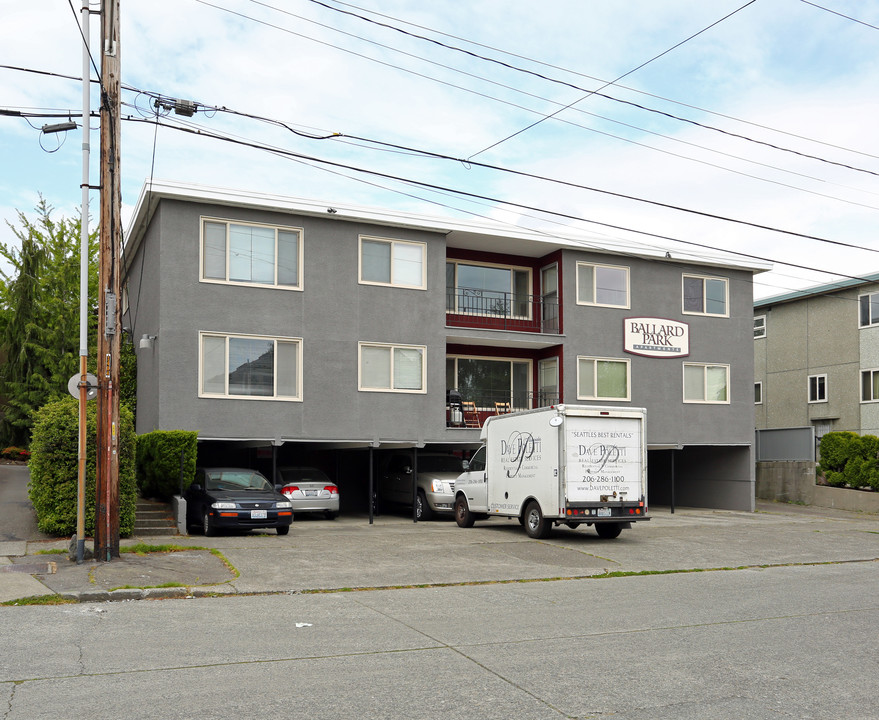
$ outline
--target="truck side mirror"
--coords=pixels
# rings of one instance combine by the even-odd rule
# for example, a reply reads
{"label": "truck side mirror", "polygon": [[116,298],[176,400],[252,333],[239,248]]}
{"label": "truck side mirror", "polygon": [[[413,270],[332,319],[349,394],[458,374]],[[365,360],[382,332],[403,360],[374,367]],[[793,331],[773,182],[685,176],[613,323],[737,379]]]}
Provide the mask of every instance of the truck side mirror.
{"label": "truck side mirror", "polygon": [[470,466],[470,465],[469,461],[463,459],[462,464],[462,468],[465,472],[469,470]]}

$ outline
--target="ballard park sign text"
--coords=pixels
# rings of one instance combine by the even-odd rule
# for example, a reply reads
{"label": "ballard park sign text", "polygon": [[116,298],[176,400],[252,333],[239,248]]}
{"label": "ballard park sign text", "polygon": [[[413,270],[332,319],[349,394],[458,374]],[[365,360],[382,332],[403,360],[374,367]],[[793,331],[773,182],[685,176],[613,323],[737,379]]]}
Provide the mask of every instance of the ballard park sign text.
{"label": "ballard park sign text", "polygon": [[689,324],[661,318],[634,317],[624,319],[624,350],[628,353],[651,357],[680,357],[689,355]]}

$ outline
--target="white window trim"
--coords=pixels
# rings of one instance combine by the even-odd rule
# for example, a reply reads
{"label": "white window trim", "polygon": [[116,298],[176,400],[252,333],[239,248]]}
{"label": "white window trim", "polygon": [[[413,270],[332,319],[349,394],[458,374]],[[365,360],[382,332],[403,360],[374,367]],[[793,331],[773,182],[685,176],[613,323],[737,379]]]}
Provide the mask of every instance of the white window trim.
{"label": "white window trim", "polygon": [[[631,400],[631,363],[629,359],[622,358],[587,356],[578,356],[576,369],[577,387],[577,400],[588,400],[615,401],[625,402]],[[625,398],[615,396],[609,397],[594,395],[589,395],[581,393],[580,382],[580,373],[579,369],[581,360],[597,361],[606,361],[618,363],[624,363],[626,367],[626,384],[627,393]],[[593,376],[593,386],[595,379]]]}
{"label": "white window trim", "polygon": [[[534,280],[532,268],[525,266],[520,266],[467,260],[451,258],[446,258],[446,265],[451,264],[455,265],[455,310],[446,310],[446,314],[461,314],[458,304],[457,283],[457,265],[464,265],[476,267],[490,267],[513,271],[522,271],[527,273],[528,277],[527,285],[529,290],[527,304],[528,311],[527,315],[509,314],[511,319],[532,321],[533,315],[534,297],[532,293]],[[473,313],[467,312],[463,314],[475,317],[501,317],[490,313]],[[512,299],[513,294],[512,283],[510,290]]]}
{"label": "white window trim", "polygon": [[[714,317],[718,318],[725,317],[729,317],[730,303],[729,297],[730,287],[730,283],[729,278],[718,276],[713,276],[685,273],[682,275],[681,288],[681,302],[682,314],[706,317]],[[704,280],[719,280],[724,282],[725,293],[724,302],[725,313],[718,313],[709,313],[704,311],[706,299],[705,286]],[[703,311],[700,312],[684,309],[685,299],[684,282],[686,278],[699,279],[703,281]]]}
{"label": "white window trim", "polygon": [[[304,229],[300,227],[243,221],[219,217],[201,216],[199,231],[199,281],[204,283],[301,292],[304,288]],[[247,226],[272,228],[275,232],[275,251],[274,268],[276,281],[272,284],[237,281],[229,280],[229,224]],[[226,272],[226,279],[208,278],[204,276],[205,232],[205,225],[209,222],[226,224],[226,250],[225,254]],[[298,233],[298,285],[277,284],[277,230],[293,232]]]}
{"label": "white window trim", "polygon": [[[809,375],[807,382],[807,404],[827,403],[828,387],[827,374],[818,374],[814,375]],[[824,378],[824,399],[817,399],[813,400],[811,397],[811,388],[813,379]]]}
{"label": "white window trim", "polygon": [[[682,363],[682,399],[685,404],[729,405],[731,401],[730,370],[730,365],[721,363]],[[726,372],[726,400],[718,401],[709,400],[705,399],[701,400],[688,400],[685,395],[686,387],[686,367],[701,367],[703,370],[703,395],[707,398],[707,389],[706,385],[707,379],[707,374],[706,369],[710,367],[716,367],[725,368]]]}
{"label": "white window trim", "polygon": [[[631,278],[630,268],[626,266],[618,266],[606,264],[581,261],[576,262],[575,284],[576,292],[576,304],[585,306],[602,307],[622,309],[631,309]],[[596,268],[600,267],[625,271],[626,281],[626,305],[621,305],[601,303],[595,301],[596,288],[594,275],[593,274],[592,300],[581,299],[579,278],[580,266]]]}
{"label": "white window trim", "polygon": [[756,394],[756,388],[759,388],[759,400],[755,399],[755,405],[763,405],[763,385],[762,381],[755,381],[755,396]]}
{"label": "white window trim", "polygon": [[[754,339],[766,338],[767,332],[766,315],[760,315],[754,317]],[[763,322],[758,325],[758,321],[762,321]],[[758,335],[758,329],[761,332]]]}
{"label": "white window trim", "polygon": [[[876,403],[879,402],[879,396],[868,400],[863,399],[863,377],[864,373],[871,373],[871,381],[872,379],[872,374],[879,373],[879,368],[861,368],[859,376],[860,386],[859,390],[860,404]],[[872,381],[871,386],[872,388]]]}
{"label": "white window trim", "polygon": [[[427,290],[427,243],[419,241],[406,240],[368,235],[358,235],[358,284],[375,286],[422,290]],[[363,279],[362,269],[363,245],[363,240],[378,243],[385,243],[391,245],[391,261],[390,265],[391,281],[387,283],[367,280]],[[393,277],[394,263],[394,248],[397,245],[417,246],[421,248],[422,254],[421,281],[420,285],[414,285],[395,282]]]}
{"label": "white window trim", "polygon": [[[368,342],[362,341],[358,343],[357,365],[358,369],[358,390],[362,392],[390,393],[401,394],[427,394],[427,389],[426,381],[427,377],[427,346],[421,345],[394,343]],[[376,388],[364,386],[362,378],[362,351],[363,347],[377,347],[390,349],[391,367],[391,378],[393,382],[393,368],[394,348],[420,350],[422,358],[421,377],[421,389]]]}
{"label": "white window trim", "polygon": [[[303,339],[298,337],[274,336],[207,331],[200,331],[198,342],[198,367],[197,371],[198,397],[203,398],[252,401],[289,402],[303,402]],[[297,375],[296,379],[298,395],[294,396],[266,396],[232,395],[228,392],[229,377],[228,358],[228,342],[230,338],[273,340],[277,348],[277,342],[295,343],[298,347]],[[226,343],[225,393],[207,393],[203,391],[203,361],[204,337],[224,338]],[[273,377],[277,379],[277,351],[273,371]]]}

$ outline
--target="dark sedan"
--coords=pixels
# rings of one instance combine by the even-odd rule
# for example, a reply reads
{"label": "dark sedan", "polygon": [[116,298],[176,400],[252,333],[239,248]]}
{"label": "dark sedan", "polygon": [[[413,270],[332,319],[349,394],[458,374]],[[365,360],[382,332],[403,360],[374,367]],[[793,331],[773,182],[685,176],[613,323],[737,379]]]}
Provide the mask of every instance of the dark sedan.
{"label": "dark sedan", "polygon": [[201,527],[207,537],[220,530],[242,530],[258,528],[275,528],[278,535],[288,534],[293,517],[292,503],[259,472],[241,468],[201,468],[196,470],[196,477],[185,494],[187,506],[187,524],[192,527]]}

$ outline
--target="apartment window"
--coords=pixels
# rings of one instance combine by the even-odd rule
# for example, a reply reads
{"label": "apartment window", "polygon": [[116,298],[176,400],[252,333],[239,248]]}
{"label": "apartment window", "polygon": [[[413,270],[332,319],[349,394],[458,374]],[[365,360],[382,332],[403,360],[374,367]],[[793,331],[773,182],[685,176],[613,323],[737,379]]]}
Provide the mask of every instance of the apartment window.
{"label": "apartment window", "polygon": [[258,336],[241,336],[210,333],[200,333],[200,396],[236,398],[301,400],[301,338],[277,338]]}
{"label": "apartment window", "polygon": [[577,262],[577,304],[629,308],[629,268]]}
{"label": "apartment window", "polygon": [[728,283],[726,279],[691,275],[683,275],[683,313],[688,314],[694,314],[718,316],[728,316]]}
{"label": "apartment window", "polygon": [[365,391],[418,393],[426,393],[425,354],[426,348],[422,346],[411,346],[371,343],[359,343],[359,389]]}
{"label": "apartment window", "polygon": [[754,339],[762,338],[766,337],[766,315],[762,316],[756,316],[754,319]]}
{"label": "apartment window", "polygon": [[879,293],[872,293],[859,296],[859,327],[867,327],[879,324]]}
{"label": "apartment window", "polygon": [[291,289],[302,289],[301,267],[302,263],[302,230],[295,228],[239,223],[205,219],[202,224],[202,240],[201,277],[203,281],[286,288]]}
{"label": "apartment window", "polygon": [[762,382],[756,382],[754,387],[755,391],[755,404],[760,406],[763,402]]}
{"label": "apartment window", "polygon": [[531,318],[531,269],[482,264],[472,264],[450,261],[446,265],[447,312],[459,314],[506,317]]}
{"label": "apartment window", "polygon": [[577,395],[578,399],[603,399],[630,400],[630,364],[628,360],[622,360],[602,358],[578,357],[578,382]]}
{"label": "apartment window", "polygon": [[448,356],[446,362],[446,389],[457,389],[463,400],[474,402],[480,409],[495,411],[495,403],[509,403],[512,409],[526,409],[531,407],[531,363],[527,360],[479,357],[460,357]]}
{"label": "apartment window", "polygon": [[870,402],[879,401],[879,369],[873,369],[862,371],[861,375],[862,381],[862,385],[861,398],[862,402]]}
{"label": "apartment window", "polygon": [[808,381],[808,403],[827,402],[827,378],[826,374],[818,375],[809,376]]}
{"label": "apartment window", "polygon": [[360,283],[422,289],[426,288],[426,245],[420,242],[416,242],[360,236]]}
{"label": "apartment window", "polygon": [[684,403],[710,403],[729,404],[729,366],[725,365],[693,364],[686,363],[683,367],[684,378]]}

